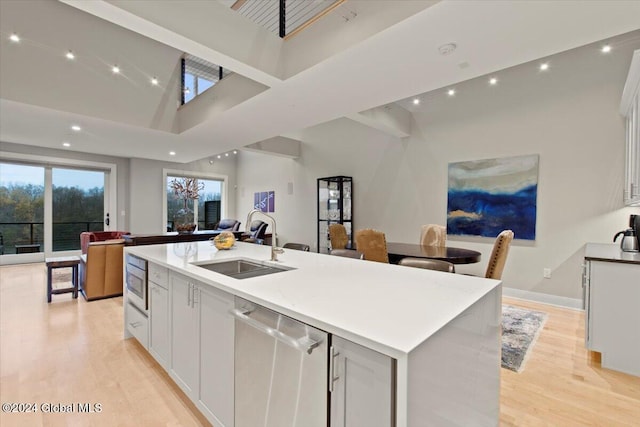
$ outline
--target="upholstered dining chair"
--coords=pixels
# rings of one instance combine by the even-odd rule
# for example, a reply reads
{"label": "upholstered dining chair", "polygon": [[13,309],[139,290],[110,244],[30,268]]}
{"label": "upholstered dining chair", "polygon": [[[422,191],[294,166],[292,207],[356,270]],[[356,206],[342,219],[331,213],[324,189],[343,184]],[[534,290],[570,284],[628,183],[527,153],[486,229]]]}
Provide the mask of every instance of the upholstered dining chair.
{"label": "upholstered dining chair", "polygon": [[366,260],[387,263],[389,262],[385,234],[382,232],[370,229],[365,229],[361,230],[356,230],[355,235],[356,249],[364,254],[364,259]]}
{"label": "upholstered dining chair", "polygon": [[427,269],[441,271],[446,272],[455,273],[455,268],[454,264],[443,260],[420,258],[405,257],[401,259],[398,263],[398,265]]}
{"label": "upholstered dining chair", "polygon": [[446,227],[438,224],[428,224],[422,226],[421,229],[420,244],[426,246],[446,246]]}
{"label": "upholstered dining chair", "polygon": [[364,255],[362,252],[354,250],[348,249],[333,249],[330,251],[330,255],[337,256],[352,258],[361,260],[364,259]]}
{"label": "upholstered dining chair", "polygon": [[348,237],[345,226],[342,224],[329,224],[329,231],[331,246],[332,249],[345,249],[348,243]]}
{"label": "upholstered dining chair", "polygon": [[296,250],[309,252],[310,250],[310,246],[306,244],[296,243],[289,242],[284,245],[283,244],[283,248],[287,248]]}
{"label": "upholstered dining chair", "polygon": [[514,232],[511,230],[504,230],[499,233],[495,240],[491,256],[488,263],[485,276],[486,278],[501,279],[504,268],[511,243],[514,237]]}

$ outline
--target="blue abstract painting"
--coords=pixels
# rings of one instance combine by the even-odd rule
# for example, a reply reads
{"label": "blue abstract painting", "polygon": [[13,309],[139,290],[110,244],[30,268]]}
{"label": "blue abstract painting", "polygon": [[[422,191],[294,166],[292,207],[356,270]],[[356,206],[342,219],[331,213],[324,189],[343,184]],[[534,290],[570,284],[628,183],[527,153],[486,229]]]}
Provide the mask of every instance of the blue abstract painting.
{"label": "blue abstract painting", "polygon": [[450,163],[448,169],[447,233],[453,235],[470,235],[488,237],[496,237],[502,230],[511,229],[514,233],[516,239],[535,240],[536,230],[538,171],[539,155],[522,156]]}

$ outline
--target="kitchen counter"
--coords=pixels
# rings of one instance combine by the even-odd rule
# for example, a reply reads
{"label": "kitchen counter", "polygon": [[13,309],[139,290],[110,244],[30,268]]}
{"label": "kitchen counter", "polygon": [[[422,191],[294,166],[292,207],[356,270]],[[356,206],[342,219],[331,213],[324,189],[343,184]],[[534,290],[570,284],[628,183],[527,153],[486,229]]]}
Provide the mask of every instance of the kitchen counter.
{"label": "kitchen counter", "polygon": [[585,260],[593,260],[609,262],[640,264],[640,252],[623,252],[620,248],[619,243],[602,244],[598,243],[587,243],[585,251]]}
{"label": "kitchen counter", "polygon": [[[233,377],[224,380],[225,373],[233,372],[234,324],[229,312],[236,296],[290,317],[330,334],[330,350],[327,356],[343,367],[330,384],[341,384],[339,391],[328,389],[330,396],[331,425],[342,425],[336,420],[351,419],[351,425],[417,427],[425,424],[459,426],[494,426],[499,425],[501,281],[286,249],[277,263],[269,262],[271,247],[239,242],[229,250],[217,250],[209,241],[125,247],[125,252],[149,260],[151,270],[168,270],[168,287],[162,293],[154,283],[157,312],[150,308],[151,336],[156,332],[172,348],[161,350],[164,355],[156,358],[181,388],[214,424],[232,426],[234,402],[224,391],[232,389]],[[237,279],[197,266],[206,263],[239,259],[253,260],[268,265],[274,264],[288,271],[242,279]],[[205,336],[222,335],[225,351],[216,351],[210,340],[199,341],[193,308],[197,302],[201,316],[218,313],[218,328],[207,320],[199,324],[209,328]],[[129,307],[125,292],[125,325],[130,325],[145,348],[145,320]],[[227,354],[228,360],[204,367],[217,370],[218,375],[207,374],[198,380],[193,360],[220,358]],[[205,405],[201,392],[219,387],[218,397],[209,396],[210,405]],[[222,409],[212,409],[216,402],[226,401]],[[131,336],[131,329],[126,326],[125,337]],[[194,349],[208,352],[200,357]],[[172,336],[173,327],[182,332]],[[200,300],[209,294],[206,305]],[[390,412],[394,420],[385,421]]]}
{"label": "kitchen counter", "polygon": [[263,276],[239,280],[199,267],[193,263],[243,258],[270,262],[270,247],[238,242],[231,250],[217,250],[209,241],[124,248],[127,252],[139,256],[222,290],[262,305],[395,358],[406,355],[449,322],[485,295],[500,285],[500,281],[455,274],[443,274],[435,271],[371,262],[358,262],[340,257],[286,249],[276,264],[293,270]]}

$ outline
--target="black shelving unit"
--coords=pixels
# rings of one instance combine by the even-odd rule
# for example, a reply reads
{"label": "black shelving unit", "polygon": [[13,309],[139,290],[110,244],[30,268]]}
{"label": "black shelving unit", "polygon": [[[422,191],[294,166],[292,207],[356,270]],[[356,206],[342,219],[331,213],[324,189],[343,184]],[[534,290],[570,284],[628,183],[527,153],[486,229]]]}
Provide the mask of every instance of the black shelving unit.
{"label": "black shelving unit", "polygon": [[328,253],[330,249],[329,225],[337,223],[343,224],[346,228],[349,240],[348,245],[352,247],[353,219],[353,211],[352,207],[353,193],[353,183],[352,177],[344,176],[332,176],[334,177],[317,178],[317,251],[320,253]]}

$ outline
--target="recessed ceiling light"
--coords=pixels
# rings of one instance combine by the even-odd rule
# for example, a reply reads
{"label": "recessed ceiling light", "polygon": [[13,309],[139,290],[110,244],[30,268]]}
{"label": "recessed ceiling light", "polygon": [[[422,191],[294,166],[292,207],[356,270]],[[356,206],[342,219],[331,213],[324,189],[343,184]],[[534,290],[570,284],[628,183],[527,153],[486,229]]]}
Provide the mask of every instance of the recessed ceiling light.
{"label": "recessed ceiling light", "polygon": [[19,36],[15,33],[12,33],[9,38],[12,42],[16,42],[16,43],[20,41],[21,40]]}
{"label": "recessed ceiling light", "polygon": [[235,150],[234,149],[233,154],[237,154],[237,150]]}
{"label": "recessed ceiling light", "polygon": [[454,96],[456,92],[454,89],[449,89],[447,92],[448,95],[450,96]]}
{"label": "recessed ceiling light", "polygon": [[420,103],[420,99],[416,98],[413,99],[413,104],[415,105],[419,105]]}
{"label": "recessed ceiling light", "polygon": [[68,142],[64,142],[61,144],[65,147],[69,147],[72,145]]}
{"label": "recessed ceiling light", "polygon": [[220,159],[221,159],[221,155],[217,155],[217,158]]}
{"label": "recessed ceiling light", "polygon": [[611,50],[611,46],[609,45],[605,45],[601,48],[601,52],[604,53],[609,53]]}
{"label": "recessed ceiling light", "polygon": [[171,151],[170,150],[169,155],[174,156],[176,155],[176,152],[175,151]]}
{"label": "recessed ceiling light", "polygon": [[498,81],[498,79],[494,77],[493,77],[489,79],[489,84],[492,85],[496,85]]}
{"label": "recessed ceiling light", "polygon": [[70,50],[65,54],[67,55],[65,55],[67,59],[71,60],[75,59],[75,57],[74,53]]}
{"label": "recessed ceiling light", "polygon": [[159,83],[158,79],[155,77],[154,76],[151,80],[151,84],[154,85],[158,85]]}
{"label": "recessed ceiling light", "polygon": [[120,73],[120,68],[116,65],[112,67],[112,71],[115,75],[116,74]]}
{"label": "recessed ceiling light", "polygon": [[549,69],[549,64],[547,63],[544,63],[540,64],[539,68],[541,71],[545,71]]}
{"label": "recessed ceiling light", "polygon": [[72,125],[71,128],[72,130],[77,132],[81,131],[81,127],[77,125]]}

